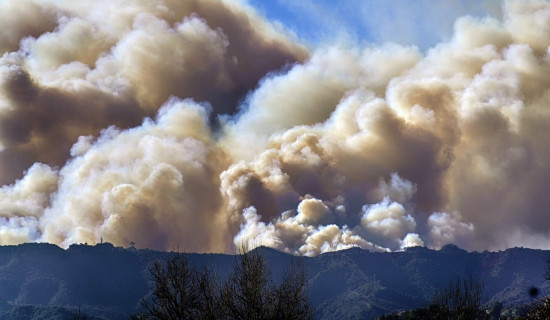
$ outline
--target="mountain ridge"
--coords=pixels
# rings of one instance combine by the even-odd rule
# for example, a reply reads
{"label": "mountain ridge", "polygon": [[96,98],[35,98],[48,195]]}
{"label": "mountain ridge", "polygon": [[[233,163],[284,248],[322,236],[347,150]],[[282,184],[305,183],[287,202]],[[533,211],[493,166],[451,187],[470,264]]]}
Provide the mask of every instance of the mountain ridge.
{"label": "mountain ridge", "polygon": [[[398,252],[371,252],[358,248],[327,253],[314,257],[301,257],[307,273],[310,297],[318,319],[372,319],[389,312],[423,307],[427,305],[436,291],[455,278],[472,276],[484,282],[489,303],[499,301],[509,306],[529,302],[528,290],[533,286],[543,288],[546,262],[550,256],[550,251],[522,248],[513,248],[496,252],[468,252],[453,245],[448,245],[438,250],[417,247]],[[13,246],[0,246],[0,319],[37,319],[47,313],[51,319],[74,319],[74,313],[80,309],[91,319],[113,319],[124,318],[138,310],[141,299],[149,293],[148,268],[153,261],[168,259],[177,253],[141,249],[116,247],[108,243],[93,245],[72,245],[66,250],[51,244],[38,243]],[[230,273],[235,258],[231,255],[212,253],[186,253],[191,264],[212,267],[222,280]],[[275,280],[290,262],[291,256],[271,248],[261,247],[256,249],[262,252]]]}

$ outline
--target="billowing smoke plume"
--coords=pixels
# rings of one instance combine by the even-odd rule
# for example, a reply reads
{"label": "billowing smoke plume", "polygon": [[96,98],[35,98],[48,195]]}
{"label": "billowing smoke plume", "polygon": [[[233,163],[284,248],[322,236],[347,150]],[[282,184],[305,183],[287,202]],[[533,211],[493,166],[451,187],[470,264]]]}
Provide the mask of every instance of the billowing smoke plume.
{"label": "billowing smoke plume", "polygon": [[126,246],[132,241],[139,247],[193,251],[233,252],[240,244],[265,245],[296,254],[311,255],[355,246],[376,251],[396,250],[415,245],[437,248],[451,242],[467,249],[498,249],[513,246],[549,247],[550,162],[550,4],[545,1],[505,1],[502,20],[465,18],[456,21],[454,37],[422,54],[415,48],[392,45],[357,47],[333,45],[310,51],[283,31],[270,25],[245,4],[218,0],[92,1],[24,1],[0,1],[0,182],[0,245],[42,240],[66,246],[75,243],[107,241]]}

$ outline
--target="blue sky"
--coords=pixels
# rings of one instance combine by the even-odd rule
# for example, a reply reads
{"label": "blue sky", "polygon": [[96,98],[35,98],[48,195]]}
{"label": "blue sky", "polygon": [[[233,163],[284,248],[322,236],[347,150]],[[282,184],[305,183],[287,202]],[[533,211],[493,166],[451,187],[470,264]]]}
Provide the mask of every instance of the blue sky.
{"label": "blue sky", "polygon": [[271,21],[278,22],[293,32],[310,46],[317,47],[329,43],[339,42],[358,43],[362,44],[369,43],[380,44],[386,42],[393,42],[405,45],[415,45],[424,51],[442,40],[449,39],[452,35],[454,22],[459,16],[469,15],[481,18],[489,16],[501,18],[501,1],[495,0],[361,0],[247,0],[250,4]]}

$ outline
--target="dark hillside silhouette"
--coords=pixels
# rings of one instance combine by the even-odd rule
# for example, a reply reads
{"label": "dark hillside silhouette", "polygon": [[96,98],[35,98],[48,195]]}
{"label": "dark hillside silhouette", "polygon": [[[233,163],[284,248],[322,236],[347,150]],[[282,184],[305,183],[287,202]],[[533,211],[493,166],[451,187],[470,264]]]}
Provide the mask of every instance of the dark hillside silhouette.
{"label": "dark hillside silhouette", "polygon": [[[470,275],[484,282],[488,305],[501,301],[504,306],[530,303],[534,300],[528,294],[530,287],[544,288],[544,272],[549,251],[516,248],[498,252],[466,252],[454,246],[447,246],[438,251],[422,248],[410,248],[403,252],[383,253],[373,253],[357,248],[324,254],[313,258],[305,257],[301,259],[306,272],[310,299],[317,319],[343,319],[362,318],[371,319],[396,311],[428,307],[435,293],[457,277],[466,278]],[[140,310],[140,301],[150,293],[149,268],[155,261],[168,261],[178,254],[146,250],[133,250],[116,247],[106,243],[93,246],[85,245],[72,245],[67,251],[50,244],[27,244],[16,246],[0,246],[0,319],[22,319],[12,316],[16,314],[25,314],[27,319],[40,319],[39,315],[54,312],[58,314],[75,314],[79,307],[90,319],[121,319]],[[232,272],[234,256],[219,254],[189,254],[187,256],[190,265],[198,268],[209,267],[223,285]],[[266,265],[271,271],[270,280],[277,286],[291,263],[291,256],[268,248],[259,248],[254,250],[262,253]]]}

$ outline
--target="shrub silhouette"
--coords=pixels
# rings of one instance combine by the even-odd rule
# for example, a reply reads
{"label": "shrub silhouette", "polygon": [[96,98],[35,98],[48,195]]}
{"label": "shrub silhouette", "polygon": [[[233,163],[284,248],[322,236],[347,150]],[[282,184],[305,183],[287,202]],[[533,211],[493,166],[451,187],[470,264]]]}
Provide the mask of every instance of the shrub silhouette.
{"label": "shrub silhouette", "polygon": [[259,250],[243,252],[235,257],[233,272],[222,285],[212,271],[207,268],[198,269],[190,265],[185,255],[179,255],[170,260],[165,264],[161,262],[155,262],[150,270],[153,287],[150,298],[143,301],[142,305],[144,310],[141,314],[132,316],[132,319],[250,319],[313,319],[313,312],[307,294],[307,282],[304,269],[300,261],[293,258],[290,265],[281,278],[279,284],[275,284],[271,279],[270,269],[266,267],[265,259]]}
{"label": "shrub silhouette", "polygon": [[[545,320],[550,319],[550,296],[546,295],[533,303],[529,306],[525,315],[519,318],[526,320]],[[550,258],[547,262],[547,265],[545,275],[545,281],[550,284]],[[531,288],[529,294],[533,297],[538,296],[539,292],[538,288]],[[536,294],[533,294],[535,290],[536,289]]]}
{"label": "shrub silhouette", "polygon": [[270,279],[270,273],[265,266],[265,261],[262,255],[257,251],[243,253],[235,260],[233,273],[229,277],[222,291],[222,304],[226,312],[225,316],[229,319],[270,319],[275,311],[275,289]]}
{"label": "shrub silhouette", "polygon": [[437,319],[484,319],[485,315],[481,307],[484,289],[484,282],[477,281],[471,276],[466,279],[457,278],[455,281],[451,281],[447,286],[439,290],[435,295],[432,301],[430,308],[432,312],[437,314]]}
{"label": "shrub silhouette", "polygon": [[142,314],[133,316],[132,319],[216,319],[215,315],[219,302],[216,296],[217,285],[208,268],[198,269],[190,265],[185,255],[178,255],[169,261],[165,265],[161,262],[155,262],[149,271],[154,284],[150,299],[142,301],[142,305],[145,310]]}
{"label": "shrub silhouette", "polygon": [[444,287],[437,291],[432,300],[432,302],[428,308],[421,308],[398,313],[393,313],[379,317],[379,320],[469,320],[492,319],[492,315],[487,314],[482,307],[482,303],[484,288],[483,282],[474,280],[471,276],[465,279],[457,278],[450,282]]}

